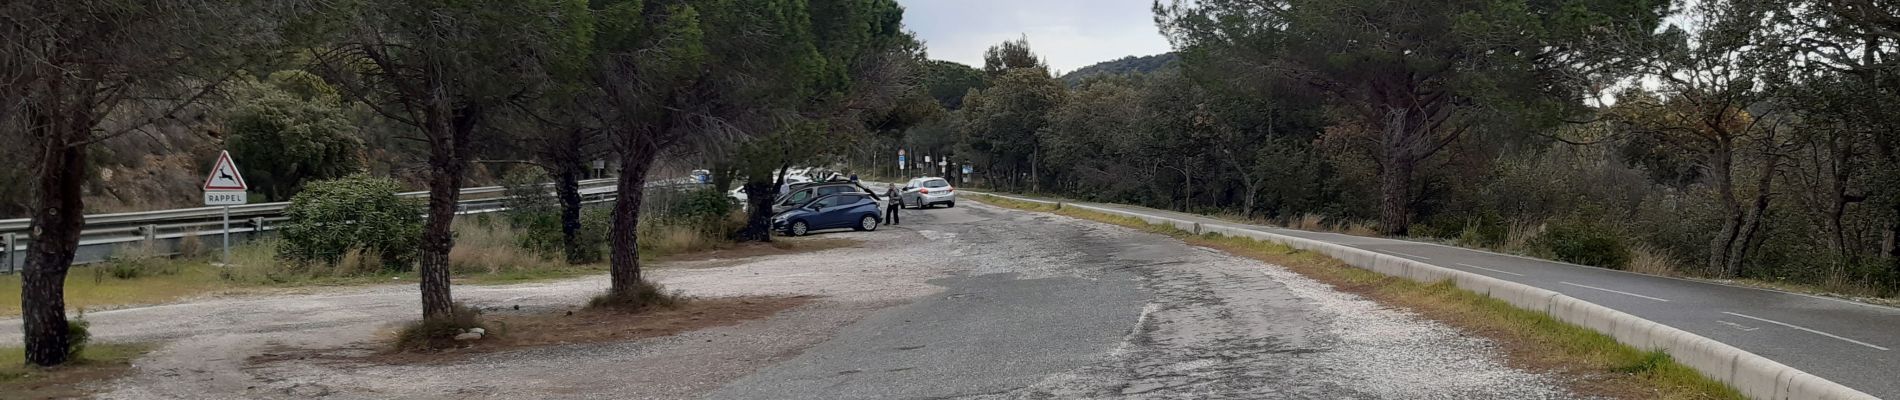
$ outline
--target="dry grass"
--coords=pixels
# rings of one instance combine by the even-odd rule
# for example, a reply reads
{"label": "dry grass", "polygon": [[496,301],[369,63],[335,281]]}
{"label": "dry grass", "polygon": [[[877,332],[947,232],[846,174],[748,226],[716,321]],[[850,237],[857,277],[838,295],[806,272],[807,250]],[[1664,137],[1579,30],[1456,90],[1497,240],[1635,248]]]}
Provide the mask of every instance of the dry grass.
{"label": "dry grass", "polygon": [[1632,399],[1739,399],[1744,398],[1732,389],[1674,361],[1662,352],[1644,351],[1619,343],[1607,335],[1557,320],[1544,313],[1520,309],[1502,301],[1455,287],[1452,283],[1423,284],[1355,268],[1323,255],[1245,238],[1226,237],[1215,234],[1197,236],[1168,226],[1147,224],[1139,219],[1068,209],[1056,213],[1169,235],[1194,245],[1212,248],[1282,266],[1343,291],[1364,296],[1383,304],[1409,310],[1498,342],[1513,366],[1565,376],[1570,387],[1581,394]]}
{"label": "dry grass", "polygon": [[[338,264],[294,266],[276,259],[278,239],[259,239],[232,248],[231,266],[212,266],[217,254],[207,254],[197,257],[170,257],[159,255],[148,245],[128,245],[113,262],[73,267],[66,280],[66,303],[72,309],[106,309],[173,302],[201,296],[248,292],[267,288],[402,283],[414,282],[415,273],[389,273],[375,252],[351,251]],[[457,284],[503,284],[567,278],[605,272],[605,265],[571,266],[553,256],[540,254],[520,247],[518,232],[500,221],[483,226],[466,217],[456,222],[457,242],[449,257]],[[858,243],[796,240],[772,245],[772,250],[740,249],[716,233],[725,227],[705,228],[655,224],[641,234],[642,257],[662,260],[731,251],[731,258],[792,253],[853,246]],[[20,315],[20,279],[18,274],[0,275],[0,318]],[[181,249],[195,246],[181,241]],[[200,249],[192,253],[217,253]]]}
{"label": "dry grass", "polygon": [[1630,249],[1631,257],[1625,267],[1628,271],[1651,275],[1666,276],[1680,276],[1681,274],[1677,266],[1678,262],[1660,249],[1646,245],[1638,245]]}
{"label": "dry grass", "polygon": [[[176,270],[171,274],[147,275],[129,279],[114,278],[109,275],[107,265],[80,266],[70,270],[66,279],[65,296],[66,305],[73,309],[107,309],[136,305],[164,303],[228,290],[234,286],[221,278],[216,268],[201,260],[158,259],[164,266],[150,267]],[[0,317],[11,317],[21,315],[21,285],[19,274],[0,275]]]}
{"label": "dry grass", "polygon": [[28,366],[25,361],[23,347],[0,347],[0,398],[14,399],[80,398],[88,396],[88,384],[108,381],[121,375],[131,369],[131,361],[149,350],[149,346],[138,344],[92,343],[85,348],[77,360],[55,368],[43,368]]}
{"label": "dry grass", "polygon": [[1377,237],[1381,235],[1377,226],[1375,223],[1363,221],[1353,221],[1339,224],[1334,229],[1335,232],[1349,235],[1367,237]]}
{"label": "dry grass", "polygon": [[451,272],[458,275],[511,274],[537,270],[556,270],[566,268],[565,262],[553,256],[532,251],[521,246],[520,232],[512,227],[503,219],[497,219],[487,224],[481,224],[464,217],[454,224],[455,244],[449,255]]}
{"label": "dry grass", "polygon": [[186,233],[179,239],[177,249],[178,257],[187,258],[193,258],[205,255],[206,249],[202,240],[197,231],[191,231]]}
{"label": "dry grass", "polygon": [[1501,245],[1501,250],[1509,252],[1525,252],[1530,250],[1532,241],[1543,233],[1545,225],[1541,223],[1535,223],[1527,221],[1513,221],[1507,228],[1505,240]]}
{"label": "dry grass", "polygon": [[588,308],[593,309],[616,310],[626,312],[635,312],[652,308],[675,308],[687,303],[691,300],[678,290],[668,292],[662,284],[646,280],[639,280],[631,291],[623,292],[609,291],[590,300]]}
{"label": "dry grass", "polygon": [[1325,225],[1326,217],[1323,215],[1309,213],[1302,215],[1289,223],[1290,227],[1294,229],[1309,231],[1323,231],[1330,230],[1332,227]]}

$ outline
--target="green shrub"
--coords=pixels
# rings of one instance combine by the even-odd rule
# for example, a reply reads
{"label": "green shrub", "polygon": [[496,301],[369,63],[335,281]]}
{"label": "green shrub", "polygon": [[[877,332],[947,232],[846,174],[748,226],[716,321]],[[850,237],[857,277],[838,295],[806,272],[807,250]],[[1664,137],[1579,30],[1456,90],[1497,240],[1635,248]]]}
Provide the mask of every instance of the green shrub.
{"label": "green shrub", "polygon": [[726,218],[735,209],[735,205],[730,197],[725,193],[710,189],[704,189],[690,192],[673,217],[690,223],[711,225]]}
{"label": "green shrub", "polygon": [[279,258],[296,262],[336,264],[353,250],[362,250],[380,255],[384,268],[393,271],[406,271],[412,268],[416,257],[423,220],[420,201],[398,197],[399,185],[393,180],[359,174],[339,179],[311,183],[295,197],[283,213],[289,220],[279,227],[282,241],[279,247]]}
{"label": "green shrub", "polygon": [[1535,248],[1558,260],[1578,264],[1610,268],[1623,268],[1631,258],[1629,246],[1617,232],[1599,224],[1580,221],[1562,221],[1552,223],[1547,232],[1535,240]]}
{"label": "green shrub", "polygon": [[83,309],[75,317],[68,321],[68,345],[66,353],[69,360],[77,359],[83,352],[92,337],[89,330],[89,322],[85,320]]}
{"label": "green shrub", "polygon": [[[526,170],[510,173],[504,181],[508,198],[505,202],[510,210],[503,214],[513,228],[520,230],[518,246],[540,254],[557,257],[565,257],[567,250],[563,241],[563,228],[561,218],[562,206],[550,187],[544,185],[545,175]],[[576,239],[580,251],[568,260],[575,263],[588,263],[602,261],[606,255],[603,249],[609,239],[612,208],[604,206],[583,206],[581,214],[581,227]]]}

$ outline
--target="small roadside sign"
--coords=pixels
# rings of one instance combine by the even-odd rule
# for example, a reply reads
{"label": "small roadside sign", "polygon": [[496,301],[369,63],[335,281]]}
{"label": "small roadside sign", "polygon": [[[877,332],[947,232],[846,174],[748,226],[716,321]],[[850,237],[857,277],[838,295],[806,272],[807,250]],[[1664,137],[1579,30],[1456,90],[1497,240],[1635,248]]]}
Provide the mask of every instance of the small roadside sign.
{"label": "small roadside sign", "polygon": [[240,205],[247,204],[247,196],[246,191],[248,187],[227,151],[223,151],[220,155],[217,162],[212,169],[203,186],[205,193],[205,205]]}
{"label": "small roadside sign", "polygon": [[230,206],[247,204],[248,197],[246,191],[248,187],[227,151],[221,151],[217,161],[203,185],[205,204],[211,206],[225,206],[223,210],[223,265],[229,266],[230,232]]}
{"label": "small roadside sign", "polygon": [[203,189],[207,191],[220,190],[234,190],[241,191],[249,189],[227,151],[222,151],[218,160],[204,184]]}

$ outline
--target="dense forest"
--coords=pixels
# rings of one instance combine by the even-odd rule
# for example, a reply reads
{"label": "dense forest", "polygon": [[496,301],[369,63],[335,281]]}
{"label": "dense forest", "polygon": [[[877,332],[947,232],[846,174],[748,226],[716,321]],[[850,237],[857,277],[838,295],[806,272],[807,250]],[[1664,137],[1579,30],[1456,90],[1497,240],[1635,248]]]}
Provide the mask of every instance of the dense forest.
{"label": "dense forest", "polygon": [[[1270,1],[1160,1],[1156,20],[1180,53],[1180,67],[1149,74],[1097,74],[1070,85],[1050,73],[1025,39],[998,44],[979,68],[933,68],[932,93],[968,92],[960,99],[940,99],[945,117],[909,129],[892,145],[976,165],[971,182],[994,188],[1229,215],[1307,228],[1415,237],[1645,272],[1817,286],[1855,296],[1894,296],[1900,289],[1900,114],[1886,107],[1900,101],[1900,6],[1867,1],[1704,1],[1682,9],[1657,1],[1454,2],[1374,0]],[[942,77],[980,75],[981,83]]]}
{"label": "dense forest", "polygon": [[1142,57],[1130,56],[1115,60],[1107,61],[1091,65],[1063,74],[1060,78],[1063,82],[1071,86],[1077,85],[1091,78],[1108,75],[1146,74],[1173,68],[1178,68],[1180,59],[1176,53],[1166,53]]}

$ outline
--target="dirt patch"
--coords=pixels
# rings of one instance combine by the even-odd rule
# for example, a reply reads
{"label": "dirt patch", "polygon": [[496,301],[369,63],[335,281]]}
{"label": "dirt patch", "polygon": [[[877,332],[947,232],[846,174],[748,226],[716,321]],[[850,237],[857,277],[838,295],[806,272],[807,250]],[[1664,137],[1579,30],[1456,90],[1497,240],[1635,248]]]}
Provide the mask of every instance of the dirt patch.
{"label": "dirt patch", "polygon": [[772,316],[782,311],[806,304],[817,298],[812,296],[772,297],[755,296],[690,300],[671,308],[658,307],[634,312],[578,307],[574,310],[531,314],[493,314],[484,316],[485,324],[494,328],[488,338],[469,342],[463,347],[430,352],[390,351],[386,344],[361,345],[349,348],[318,350],[278,348],[247,358],[247,363],[253,365],[290,361],[313,361],[346,363],[365,362],[383,364],[438,364],[458,362],[474,355],[549,346],[629,341],[667,336],[708,328],[732,325]]}
{"label": "dirt patch", "polygon": [[859,240],[835,238],[777,238],[772,243],[740,243],[729,248],[665,256],[654,260],[659,268],[716,268],[732,266],[746,262],[749,258],[805,253],[844,248],[858,247],[864,243]]}
{"label": "dirt patch", "polygon": [[[95,344],[82,359],[55,368],[42,368],[27,366],[21,361],[0,357],[9,361],[8,365],[0,366],[0,399],[60,399],[85,397],[92,394],[95,384],[108,382],[118,378],[131,370],[131,360],[148,350],[150,346],[125,344]],[[1,350],[18,353],[20,348],[6,348]]]}

